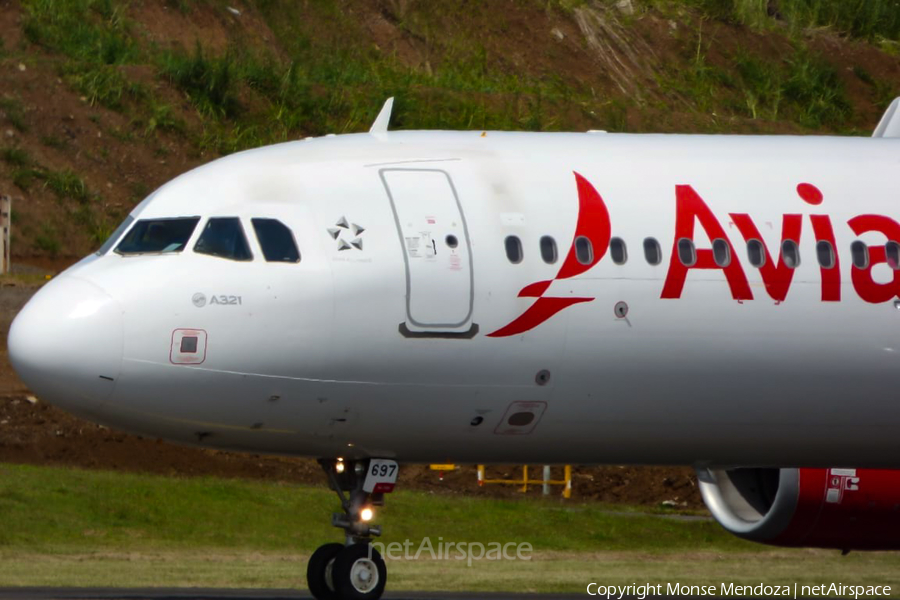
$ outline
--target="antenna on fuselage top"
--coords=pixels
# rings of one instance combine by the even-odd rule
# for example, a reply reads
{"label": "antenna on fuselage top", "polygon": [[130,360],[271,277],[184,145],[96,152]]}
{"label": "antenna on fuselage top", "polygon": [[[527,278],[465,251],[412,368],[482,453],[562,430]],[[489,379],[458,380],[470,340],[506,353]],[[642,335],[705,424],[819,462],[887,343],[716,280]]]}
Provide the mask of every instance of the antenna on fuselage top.
{"label": "antenna on fuselage top", "polygon": [[387,133],[391,116],[394,99],[395,98],[391,97],[387,99],[378,115],[372,125],[369,131],[372,134]]}
{"label": "antenna on fuselage top", "polygon": [[886,111],[875,131],[872,137],[895,138],[900,137],[900,109],[900,98],[895,98]]}

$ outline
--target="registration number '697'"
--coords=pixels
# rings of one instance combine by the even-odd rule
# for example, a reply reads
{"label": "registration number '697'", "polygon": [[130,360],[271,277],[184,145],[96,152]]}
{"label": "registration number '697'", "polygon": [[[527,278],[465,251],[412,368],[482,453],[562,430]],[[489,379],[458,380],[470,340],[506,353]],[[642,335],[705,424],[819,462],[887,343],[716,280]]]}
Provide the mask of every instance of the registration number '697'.
{"label": "registration number '697'", "polygon": [[371,459],[363,486],[363,491],[370,493],[387,493],[392,492],[395,486],[399,469],[398,465],[396,461],[384,459]]}

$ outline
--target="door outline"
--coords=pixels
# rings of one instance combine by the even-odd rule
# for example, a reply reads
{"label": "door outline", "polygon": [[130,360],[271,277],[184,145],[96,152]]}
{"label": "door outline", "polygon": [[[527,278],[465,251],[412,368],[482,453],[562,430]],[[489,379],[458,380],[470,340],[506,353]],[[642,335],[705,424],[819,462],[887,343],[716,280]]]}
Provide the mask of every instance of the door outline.
{"label": "door outline", "polygon": [[[473,255],[466,216],[461,205],[456,188],[451,177],[448,172],[442,169],[384,168],[378,171],[390,202],[401,250],[404,260],[406,288],[406,316],[409,322],[416,327],[441,329],[456,328],[463,326],[471,321],[474,307],[474,272]],[[469,280],[469,303],[467,315],[460,321],[456,323],[422,323],[414,319],[411,313],[411,280],[409,259],[405,245],[405,239],[393,195],[385,175],[386,172],[409,172],[418,173],[425,172],[440,173],[445,176],[460,215],[468,256]],[[459,333],[459,335],[468,335],[469,331]],[[452,334],[456,332],[443,332]]]}

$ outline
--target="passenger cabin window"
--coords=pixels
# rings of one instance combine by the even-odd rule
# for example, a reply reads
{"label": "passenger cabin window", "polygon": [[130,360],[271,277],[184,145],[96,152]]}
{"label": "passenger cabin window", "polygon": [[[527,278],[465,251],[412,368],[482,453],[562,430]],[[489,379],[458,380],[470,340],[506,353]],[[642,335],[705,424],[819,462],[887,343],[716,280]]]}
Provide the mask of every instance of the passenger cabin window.
{"label": "passenger cabin window", "polygon": [[869,255],[868,246],[863,242],[858,240],[851,243],[851,254],[854,267],[861,269],[867,268],[869,264]]}
{"label": "passenger cabin window", "polygon": [[505,247],[506,255],[509,261],[514,264],[519,264],[523,259],[523,250],[521,240],[516,236],[508,236],[505,240]]}
{"label": "passenger cabin window", "polygon": [[553,264],[557,262],[558,258],[557,246],[554,238],[550,236],[543,236],[540,240],[540,250],[543,261],[548,264]]}
{"label": "passenger cabin window", "polygon": [[575,248],[576,258],[581,265],[590,265],[593,261],[593,250],[591,240],[583,236],[578,236],[575,240],[574,244]]}
{"label": "passenger cabin window", "polygon": [[115,230],[98,250],[96,254],[102,256],[109,252],[116,242],[120,239],[122,235],[130,226],[135,220],[133,216],[129,215]]}
{"label": "passenger cabin window", "polygon": [[718,267],[729,267],[731,260],[731,251],[730,246],[726,240],[718,238],[713,241],[712,247],[714,262]]}
{"label": "passenger cabin window", "polygon": [[885,246],[886,263],[894,270],[900,270],[900,243],[893,241],[888,241]]}
{"label": "passenger cabin window", "polygon": [[252,261],[252,254],[239,219],[235,217],[217,217],[210,218],[194,247],[194,252],[237,261]]}
{"label": "passenger cabin window", "polygon": [[756,268],[762,268],[765,264],[766,256],[765,249],[762,242],[756,239],[751,239],[747,244],[748,259],[751,265]]}
{"label": "passenger cabin window", "polygon": [[835,265],[835,256],[834,249],[831,243],[823,240],[817,243],[816,248],[818,261],[821,267],[825,269],[832,269]]}
{"label": "passenger cabin window", "polygon": [[627,261],[627,248],[625,242],[621,238],[615,237],[610,240],[610,254],[613,262],[618,265],[624,265]]}
{"label": "passenger cabin window", "polygon": [[682,264],[689,267],[695,265],[697,260],[695,246],[691,239],[681,238],[678,242],[677,247],[679,259]]}
{"label": "passenger cabin window", "polygon": [[800,261],[799,248],[797,242],[790,240],[785,240],[782,245],[782,260],[787,267],[793,269],[799,267]]}
{"label": "passenger cabin window", "polygon": [[184,218],[150,219],[139,220],[125,236],[116,248],[116,252],[123,255],[129,255],[151,253],[174,253],[181,252],[190,238],[199,220],[199,216]]}
{"label": "passenger cabin window", "polygon": [[655,238],[646,238],[643,243],[645,258],[648,264],[655,266],[660,264],[662,260],[662,254],[660,246],[658,242]]}
{"label": "passenger cabin window", "polygon": [[290,229],[279,220],[266,218],[253,218],[251,221],[266,262],[277,262],[296,263],[300,261],[300,255],[293,235]]}

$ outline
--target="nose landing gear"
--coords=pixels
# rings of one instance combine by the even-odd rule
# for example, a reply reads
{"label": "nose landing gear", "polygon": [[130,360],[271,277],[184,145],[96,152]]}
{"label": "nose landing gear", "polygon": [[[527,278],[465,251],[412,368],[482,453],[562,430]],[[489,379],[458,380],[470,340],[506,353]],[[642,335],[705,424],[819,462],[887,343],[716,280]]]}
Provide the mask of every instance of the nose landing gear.
{"label": "nose landing gear", "polygon": [[319,460],[329,479],[330,487],[337,493],[341,501],[343,512],[332,514],[332,525],[345,531],[345,544],[335,543],[326,544],[318,548],[309,559],[307,570],[307,582],[309,590],[317,600],[379,600],[384,590],[387,577],[385,564],[379,552],[371,546],[372,538],[381,535],[381,527],[368,525],[373,515],[373,507],[383,505],[385,493],[392,491],[395,484],[398,470],[397,463],[391,460],[377,459],[354,461],[339,460]]}

